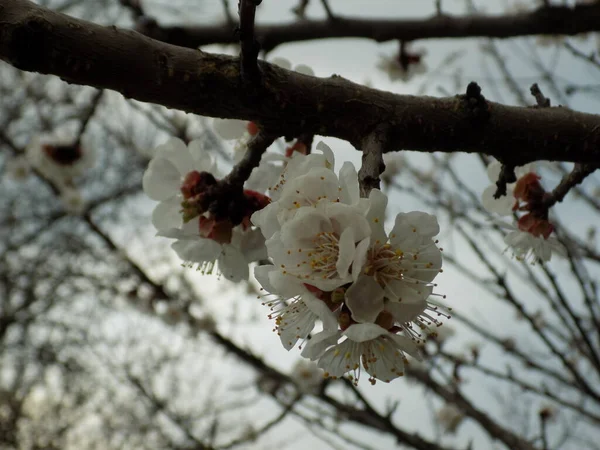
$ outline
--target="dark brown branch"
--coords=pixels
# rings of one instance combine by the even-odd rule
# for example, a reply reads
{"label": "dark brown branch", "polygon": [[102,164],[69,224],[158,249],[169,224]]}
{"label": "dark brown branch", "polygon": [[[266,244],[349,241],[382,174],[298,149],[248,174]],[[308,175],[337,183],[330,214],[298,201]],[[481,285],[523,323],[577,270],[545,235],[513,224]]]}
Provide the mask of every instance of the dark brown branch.
{"label": "dark brown branch", "polygon": [[362,164],[358,174],[359,178],[361,197],[368,197],[371,189],[380,189],[380,176],[386,168],[383,159],[383,155],[387,142],[387,127],[384,125],[377,128],[365,138],[363,146]]}
{"label": "dark brown branch", "polygon": [[600,164],[596,163],[597,164],[576,164],[571,172],[565,176],[553,191],[544,198],[543,205],[546,208],[550,208],[555,204],[562,201],[569,191],[574,187],[582,182],[589,175],[599,168]]}
{"label": "dark brown branch", "polygon": [[25,0],[4,0],[0,9],[0,58],[23,70],[54,74],[69,82],[120,91],[124,96],[206,116],[252,120],[275,134],[288,136],[308,133],[341,138],[360,148],[365,137],[381,123],[389,124],[388,150],[410,149],[418,151],[477,152],[519,165],[540,159],[588,163],[600,161],[600,117],[563,108],[526,108],[507,106],[486,101],[488,117],[483,125],[473,117],[472,111],[465,106],[464,96],[441,98],[402,96],[357,85],[337,76],[324,79],[302,75],[260,62],[263,82],[258,103],[241,82],[237,58],[210,54],[158,42],[131,31],[103,27],[50,11]]}
{"label": "dark brown branch", "polygon": [[260,4],[262,0],[239,0],[239,12],[240,20],[239,35],[241,48],[240,57],[240,72],[243,81],[248,84],[258,82],[259,78],[259,70],[257,62],[260,46],[255,37],[254,28],[256,6]]}
{"label": "dark brown branch", "polygon": [[264,153],[277,137],[261,130],[254,136],[248,144],[248,147],[242,160],[239,161],[229,174],[223,181],[229,184],[234,185],[243,186],[244,182],[250,177],[251,173],[259,164]]}
{"label": "dark brown branch", "polygon": [[[513,14],[489,16],[481,15],[457,16],[436,14],[426,19],[356,19],[335,15],[335,20],[303,21],[278,25],[256,26],[256,34],[265,50],[269,51],[281,44],[300,41],[333,38],[364,38],[381,42],[393,40],[408,41],[441,38],[458,38],[479,37],[504,38],[545,34],[561,34],[570,35],[600,30],[600,4],[586,5],[581,4],[574,7],[561,6],[543,7],[535,11]],[[144,25],[138,26],[138,31],[160,40],[174,44],[194,48],[205,45],[219,43],[235,43],[236,39],[231,34],[229,26],[222,25],[161,27],[157,25],[148,29]]]}

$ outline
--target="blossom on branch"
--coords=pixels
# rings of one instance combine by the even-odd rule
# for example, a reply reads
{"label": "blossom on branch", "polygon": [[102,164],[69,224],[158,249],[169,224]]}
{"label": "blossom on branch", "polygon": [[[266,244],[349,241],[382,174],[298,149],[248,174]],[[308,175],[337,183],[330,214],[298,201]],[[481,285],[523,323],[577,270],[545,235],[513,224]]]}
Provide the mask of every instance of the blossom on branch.
{"label": "blossom on branch", "polygon": [[[494,183],[487,187],[482,195],[482,203],[485,209],[492,213],[504,216],[526,211],[526,213],[517,219],[516,227],[505,222],[498,222],[499,226],[510,231],[503,240],[512,251],[515,258],[521,260],[531,260],[532,264],[537,261],[546,262],[550,260],[553,252],[566,257],[566,249],[556,238],[551,236],[555,227],[548,221],[549,209],[544,203],[548,195],[540,182],[541,177],[534,172],[531,165],[515,168],[517,182],[507,185],[507,194],[497,199],[494,197],[497,187]],[[493,183],[500,178],[501,162],[494,161],[488,167],[488,176]]]}
{"label": "blossom on branch", "polygon": [[433,294],[433,279],[441,270],[441,253],[434,238],[439,232],[439,226],[434,216],[416,211],[397,215],[394,228],[388,236],[383,225],[388,198],[378,190],[372,189],[369,199],[360,198],[357,172],[350,163],[345,163],[336,176],[331,149],[319,142],[320,154],[294,155],[283,172],[279,183],[271,191],[275,200],[252,215],[251,220],[264,233],[268,255],[273,264],[255,268],[255,276],[266,292],[264,304],[269,306],[284,348],[289,350],[300,340],[307,339],[318,323],[322,323],[322,330],[311,338],[305,346],[302,355],[316,362],[328,377],[339,377],[351,371],[356,383],[363,368],[369,375],[372,383],[379,379],[387,382],[404,374],[405,355],[419,356],[417,344],[423,339],[422,332],[441,324],[438,318],[447,315],[427,299]]}
{"label": "blossom on branch", "polygon": [[234,282],[247,279],[249,274],[248,263],[267,257],[262,233],[251,226],[249,218],[251,214],[265,206],[270,201],[263,194],[247,189],[243,190],[215,179],[216,169],[214,162],[198,141],[192,141],[188,146],[181,140],[174,138],[158,147],[143,177],[144,191],[149,197],[160,202],[153,211],[152,221],[160,236],[177,239],[172,248],[188,267],[195,266],[204,273],[213,273],[218,262],[218,272]]}

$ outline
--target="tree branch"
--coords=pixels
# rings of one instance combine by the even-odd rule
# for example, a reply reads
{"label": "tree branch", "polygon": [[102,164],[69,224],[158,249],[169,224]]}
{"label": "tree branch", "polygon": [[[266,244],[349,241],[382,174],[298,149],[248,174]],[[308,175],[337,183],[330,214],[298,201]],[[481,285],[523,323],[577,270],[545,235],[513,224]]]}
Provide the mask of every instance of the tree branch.
{"label": "tree branch", "polygon": [[0,58],[23,70],[57,75],[68,82],[115,90],[128,97],[206,116],[253,120],[276,135],[298,135],[309,133],[340,138],[361,149],[364,137],[383,122],[389,126],[387,151],[406,149],[428,152],[477,152],[519,165],[540,159],[588,163],[600,161],[600,117],[563,108],[527,108],[507,106],[485,101],[485,121],[475,113],[464,96],[437,98],[396,95],[352,83],[338,76],[322,79],[288,71],[259,61],[263,82],[259,89],[260,101],[242,85],[237,59],[174,46],[156,41],[131,31],[97,25],[50,11],[25,0],[4,0],[0,9]]}
{"label": "tree branch", "polygon": [[[266,25],[256,27],[256,34],[259,38],[264,50],[269,51],[284,43],[331,38],[365,38],[380,42],[393,40],[408,41],[441,38],[460,38],[479,37],[504,38],[545,34],[559,34],[570,35],[600,30],[600,4],[583,5],[579,4],[573,7],[563,6],[540,7],[536,11],[513,14],[488,16],[484,15],[454,16],[438,13],[426,19],[357,19],[335,15],[335,20],[306,20],[278,25]],[[163,27],[154,21],[151,28],[144,23],[138,23],[137,31],[159,40],[181,46],[192,48],[212,44],[237,43],[227,24],[195,26],[179,26]]]}
{"label": "tree branch", "polygon": [[258,54],[260,50],[260,46],[258,42],[255,38],[254,27],[256,7],[263,0],[239,0],[239,10],[240,24],[239,33],[241,49],[240,56],[240,69],[242,80],[247,84],[257,83],[260,75],[257,63]]}

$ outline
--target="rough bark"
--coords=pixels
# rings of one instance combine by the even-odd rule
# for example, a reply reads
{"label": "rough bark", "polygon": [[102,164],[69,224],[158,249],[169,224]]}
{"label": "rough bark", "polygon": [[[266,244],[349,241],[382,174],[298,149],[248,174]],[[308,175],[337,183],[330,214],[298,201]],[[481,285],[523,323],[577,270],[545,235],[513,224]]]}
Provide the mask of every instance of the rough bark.
{"label": "rough bark", "polygon": [[536,160],[553,160],[592,163],[600,162],[600,117],[563,108],[528,108],[508,106],[486,101],[471,85],[466,95],[444,98],[421,97],[398,95],[355,84],[336,75],[326,78],[311,77],[285,70],[260,61],[261,85],[250,91],[241,80],[238,59],[175,46],[157,41],[133,31],[97,25],[50,11],[25,0],[4,0],[0,6],[0,58],[22,70],[56,75],[69,82],[115,90],[128,97],[206,116],[252,120],[274,133],[292,137],[308,133],[345,139],[360,149],[364,138],[383,124],[387,125],[386,147],[389,151],[407,149],[428,152],[477,152],[493,156],[510,164],[517,165]]}

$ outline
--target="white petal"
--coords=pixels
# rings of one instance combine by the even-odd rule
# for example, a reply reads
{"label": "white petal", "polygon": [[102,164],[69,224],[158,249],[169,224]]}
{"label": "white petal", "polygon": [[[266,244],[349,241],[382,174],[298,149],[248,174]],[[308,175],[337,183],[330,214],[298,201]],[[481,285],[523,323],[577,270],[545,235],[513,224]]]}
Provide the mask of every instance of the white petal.
{"label": "white petal", "polygon": [[256,279],[267,293],[278,294],[275,288],[271,285],[269,277],[270,273],[278,270],[272,265],[263,265],[254,267],[254,275]]}
{"label": "white petal", "polygon": [[344,331],[343,335],[347,336],[349,339],[355,342],[363,342],[372,340],[380,336],[389,334],[388,331],[378,325],[371,323],[365,323],[361,324],[354,324]]}
{"label": "white petal", "polygon": [[222,250],[221,245],[214,241],[207,239],[199,239],[197,240],[180,240],[173,243],[171,247],[182,260],[194,263],[201,263],[207,261],[216,261]]}
{"label": "white petal", "polygon": [[327,162],[328,163],[327,168],[333,170],[335,166],[335,160],[333,152],[329,146],[322,141],[321,141],[316,145],[316,149],[321,151],[325,157],[325,158]]}
{"label": "white petal", "polygon": [[252,214],[251,219],[252,223],[259,228],[265,238],[268,239],[272,237],[274,233],[280,230],[280,225],[277,216],[281,206],[275,203],[270,203],[264,208]]}
{"label": "white petal", "polygon": [[312,241],[315,236],[321,232],[329,232],[333,231],[332,226],[327,216],[310,208],[302,208],[293,219],[284,224],[281,229],[281,241],[286,243],[288,247],[304,247],[303,239]]}
{"label": "white petal", "polygon": [[395,342],[397,347],[401,349],[402,351],[407,353],[413,357],[418,360],[422,360],[421,354],[417,346],[414,341],[402,335],[391,333],[387,336]]}
{"label": "white petal", "polygon": [[220,273],[221,272],[228,280],[236,282],[248,279],[249,273],[248,263],[247,262],[240,251],[231,245],[226,244],[222,246],[222,252],[218,260]]}
{"label": "white petal", "polygon": [[317,316],[310,311],[302,300],[298,300],[290,305],[280,317],[279,326],[280,339],[284,348],[288,351],[295,346],[299,339],[305,339],[311,332],[314,328]]}
{"label": "white petal", "polygon": [[170,198],[179,191],[181,184],[181,175],[177,168],[169,161],[163,158],[158,158],[150,161],[149,165],[143,176],[143,190],[152,200],[163,201]]}
{"label": "white petal", "polygon": [[490,185],[483,191],[481,199],[482,205],[487,211],[504,216],[512,214],[512,208],[515,202],[514,198],[511,191],[507,189],[508,194],[497,199],[494,196],[497,190],[497,185]]}
{"label": "white petal", "polygon": [[355,282],[361,273],[367,259],[367,255],[369,247],[370,242],[370,238],[368,237],[360,241],[356,246],[355,251],[354,260],[352,264],[352,278]]}
{"label": "white petal", "polygon": [[280,57],[276,57],[271,60],[271,63],[280,67],[287,70],[291,70],[291,62],[285,58]]}
{"label": "white petal", "polygon": [[350,205],[358,203],[360,196],[359,190],[358,175],[354,165],[350,162],[346,161],[340,170],[339,179],[341,189],[340,196],[340,201]]}
{"label": "white petal", "polygon": [[325,302],[308,293],[302,295],[302,299],[305,304],[310,311],[314,314],[323,322],[323,326],[324,330],[337,330],[337,324],[338,324],[336,315],[331,311]]}
{"label": "white petal", "polygon": [[384,226],[385,218],[385,212],[388,200],[387,196],[377,189],[372,189],[369,198],[368,208],[366,216],[371,228],[371,241],[374,244],[383,244],[387,241],[387,237]]}
{"label": "white petal", "polygon": [[361,323],[365,322],[370,323],[374,322],[379,314],[384,308],[384,291],[373,277],[364,275],[354,282],[346,292],[346,303],[352,314],[352,318],[357,322]]}
{"label": "white petal", "polygon": [[157,230],[173,228],[177,228],[182,225],[181,206],[180,200],[177,196],[159,203],[154,209],[152,213],[152,222]]}
{"label": "white petal", "polygon": [[[238,231],[239,226],[233,229],[232,245],[233,245],[239,248],[247,262],[252,262],[262,260],[268,258],[267,250],[265,244],[265,240],[259,229],[254,229],[245,231]],[[238,235],[241,238],[237,239]]]}
{"label": "white petal", "polygon": [[167,142],[159,146],[156,151],[156,158],[164,158],[170,161],[178,170],[181,176],[184,176],[193,169],[194,162],[185,143],[181,139],[175,138],[170,138]]}
{"label": "white petal", "polygon": [[352,228],[346,228],[342,233],[338,242],[339,248],[339,255],[336,264],[336,268],[339,276],[343,278],[348,276],[350,267],[353,262],[355,254],[355,245],[354,232]]}
{"label": "white petal", "polygon": [[330,346],[336,344],[340,336],[340,332],[336,330],[325,330],[316,334],[308,341],[301,354],[304,357],[314,361],[320,357],[326,350]]}
{"label": "white petal", "polygon": [[322,355],[317,364],[319,368],[323,369],[329,377],[340,377],[347,372],[358,368],[360,363],[360,346],[350,340],[346,340],[337,346],[330,348]]}
{"label": "white petal", "polygon": [[213,127],[217,133],[222,139],[227,140],[231,140],[238,139],[243,136],[246,131],[247,127],[247,121],[238,120],[234,119],[215,119],[213,122]]}
{"label": "white petal", "polygon": [[487,172],[489,180],[493,183],[496,183],[498,180],[501,172],[501,168],[502,164],[499,161],[495,160],[489,164],[487,168]]}
{"label": "white petal", "polygon": [[416,301],[412,301],[404,298],[402,302],[388,302],[385,306],[385,310],[390,312],[394,317],[395,321],[402,323],[411,322],[424,312],[427,306],[426,300],[416,299]]}
{"label": "white petal", "polygon": [[313,69],[310,67],[304,64],[300,64],[296,66],[292,69],[296,72],[306,75],[313,76],[315,75]]}
{"label": "white petal", "polygon": [[[194,140],[189,143],[188,149],[194,161],[193,169],[194,169],[200,172],[213,172],[215,168],[214,160],[208,149],[204,148],[202,140]],[[189,169],[191,172],[192,168]]]}

